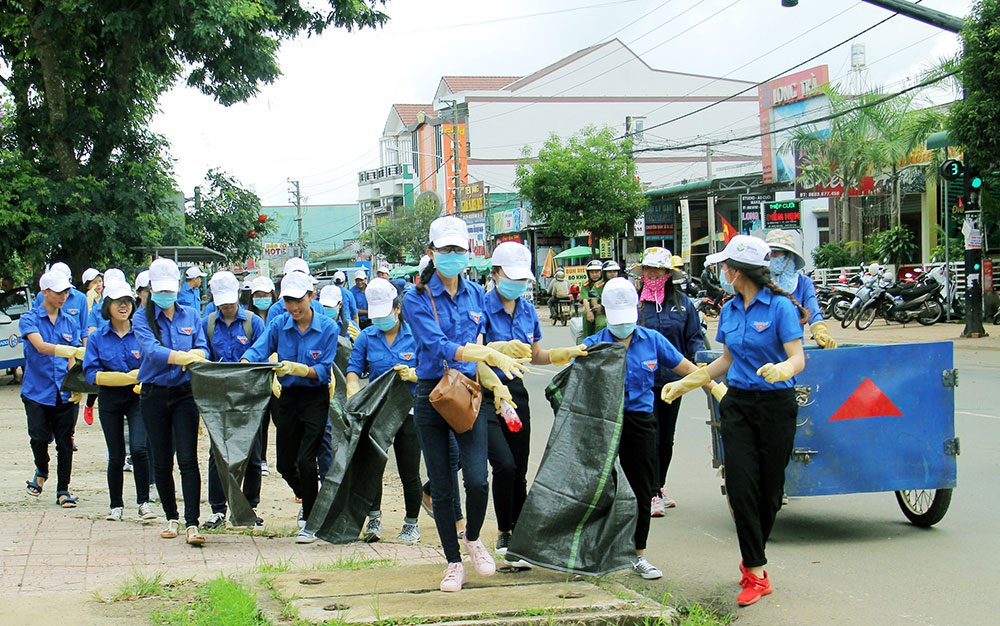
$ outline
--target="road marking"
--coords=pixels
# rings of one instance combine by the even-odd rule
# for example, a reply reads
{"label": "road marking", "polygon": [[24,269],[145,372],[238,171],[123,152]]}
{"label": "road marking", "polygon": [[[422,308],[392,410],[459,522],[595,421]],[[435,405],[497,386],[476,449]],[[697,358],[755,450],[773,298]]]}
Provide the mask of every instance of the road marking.
{"label": "road marking", "polygon": [[997,416],[972,412],[966,411],[955,411],[961,414],[973,416],[993,419],[1000,420],[1000,416]]}

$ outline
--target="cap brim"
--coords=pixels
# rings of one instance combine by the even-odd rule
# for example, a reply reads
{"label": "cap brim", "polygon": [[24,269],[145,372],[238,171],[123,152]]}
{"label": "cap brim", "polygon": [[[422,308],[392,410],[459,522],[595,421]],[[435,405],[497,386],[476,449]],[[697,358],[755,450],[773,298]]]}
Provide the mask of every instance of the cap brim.
{"label": "cap brim", "polygon": [[234,304],[238,302],[238,292],[225,292],[217,295],[213,293],[213,302],[217,307],[220,306],[230,304]]}
{"label": "cap brim", "polygon": [[501,266],[508,278],[512,280],[524,280],[529,279],[534,280],[535,278],[533,274],[529,268],[519,267],[513,267]]}
{"label": "cap brim", "polygon": [[340,305],[342,302],[342,300],[338,300],[334,302],[330,300],[326,300],[320,299],[320,304],[325,307],[334,307]]}
{"label": "cap brim", "polygon": [[606,319],[608,324],[636,323],[638,319],[638,311],[636,307],[630,307],[626,309],[613,309],[605,308]]}
{"label": "cap brim", "polygon": [[288,286],[287,288],[283,286],[280,292],[280,297],[282,298],[289,297],[295,299],[299,299],[305,296],[309,291],[308,289],[304,288]]}
{"label": "cap brim", "polygon": [[150,282],[151,290],[155,292],[168,291],[175,292],[175,293],[179,291],[179,287],[177,282],[172,280],[164,280],[155,280]]}
{"label": "cap brim", "polygon": [[60,292],[66,291],[72,288],[71,283],[67,280],[65,280],[65,277],[60,276],[63,280],[57,282],[46,288],[57,293],[62,293]]}
{"label": "cap brim", "polygon": [[717,253],[708,255],[706,258],[705,263],[707,265],[713,265],[729,259],[730,258],[726,251],[724,250]]}
{"label": "cap brim", "polygon": [[380,318],[390,316],[393,306],[392,300],[384,303],[374,304],[374,305],[369,302],[368,314],[369,318]]}
{"label": "cap brim", "polygon": [[433,241],[432,244],[435,248],[439,248],[451,246],[457,246],[467,250],[469,249],[469,240],[460,237],[448,236],[446,237],[442,237]]}

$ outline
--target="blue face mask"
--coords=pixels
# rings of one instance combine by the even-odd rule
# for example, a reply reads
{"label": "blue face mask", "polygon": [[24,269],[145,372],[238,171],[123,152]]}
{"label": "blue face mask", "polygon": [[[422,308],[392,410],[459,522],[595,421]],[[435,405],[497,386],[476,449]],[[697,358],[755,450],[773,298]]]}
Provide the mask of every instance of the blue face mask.
{"label": "blue face mask", "polygon": [[340,311],[339,307],[324,307],[324,309],[326,316],[332,319],[336,319],[339,315]]}
{"label": "blue face mask", "polygon": [[781,289],[786,292],[790,293],[794,291],[797,285],[798,279],[798,273],[795,267],[794,259],[788,255],[772,258],[769,263],[769,268],[771,272],[773,282]]}
{"label": "blue face mask", "polygon": [[162,309],[167,309],[176,303],[177,295],[175,292],[155,292],[151,294],[151,298],[155,305],[156,305]]}
{"label": "blue face mask", "polygon": [[623,339],[627,337],[633,333],[636,327],[636,323],[632,322],[633,323],[612,324],[608,324],[607,328],[616,338]]}
{"label": "blue face mask", "polygon": [[728,281],[727,276],[727,272],[723,269],[719,274],[720,280],[720,284],[724,292],[731,295],[735,295],[736,292],[734,286]]}
{"label": "blue face mask", "polygon": [[435,267],[443,275],[450,278],[457,276],[468,266],[468,252],[460,253],[435,253],[433,259]]}
{"label": "blue face mask", "polygon": [[526,290],[527,284],[527,280],[521,280],[517,281],[501,277],[497,286],[498,293],[508,300],[515,300],[521,296]]}
{"label": "blue face mask", "polygon": [[268,310],[272,304],[271,298],[253,298],[253,306],[259,310]]}
{"label": "blue face mask", "polygon": [[380,331],[386,332],[395,327],[397,320],[395,316],[390,314],[389,316],[377,318],[373,318],[372,321],[373,325],[377,327]]}

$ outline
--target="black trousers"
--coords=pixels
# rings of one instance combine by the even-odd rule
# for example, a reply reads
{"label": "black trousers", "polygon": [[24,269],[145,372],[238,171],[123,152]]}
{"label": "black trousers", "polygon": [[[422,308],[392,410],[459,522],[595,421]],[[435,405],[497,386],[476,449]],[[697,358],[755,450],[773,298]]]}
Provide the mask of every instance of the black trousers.
{"label": "black trousers", "polygon": [[650,524],[650,505],[656,477],[656,419],[652,413],[625,411],[623,417],[623,425],[619,448],[619,460],[623,470],[637,500],[637,515],[634,541],[636,550],[645,550]]}
{"label": "black trousers", "polygon": [[175,454],[181,477],[181,485],[184,502],[184,519],[186,527],[199,525],[201,477],[197,459],[197,442],[199,413],[193,398],[190,383],[186,382],[177,386],[164,386],[148,383],[142,384],[141,399],[141,409],[149,440],[153,451],[157,489],[162,507],[167,520],[178,520],[178,510],[173,472],[173,462]]}
{"label": "black trousers", "polygon": [[[654,495],[666,485],[666,478],[672,458],[673,447],[677,421],[682,398],[677,398],[670,404],[663,402],[659,397],[659,393],[656,393],[654,408],[654,414],[656,418],[657,433],[656,440],[656,457],[657,461],[656,480],[654,487]],[[660,384],[653,388],[659,390],[664,385]]]}
{"label": "black trousers", "polygon": [[268,462],[266,457],[269,437],[270,424],[277,421],[276,418],[278,407],[279,399],[272,395],[266,408],[261,426],[260,438],[261,442],[261,459],[262,463]]}
{"label": "black trousers", "polygon": [[124,475],[123,468],[126,454],[125,433],[127,422],[129,448],[133,469],[137,504],[149,502],[150,468],[147,450],[147,436],[140,407],[141,401],[130,385],[125,387],[102,387],[100,391],[99,419],[108,450],[107,479],[109,490],[111,508],[124,507],[123,490]]}
{"label": "black trousers", "polygon": [[[412,415],[409,415],[404,421],[393,441],[392,445],[403,490],[405,513],[406,518],[415,519],[419,514],[421,503],[421,485],[419,468],[421,451]],[[381,511],[382,492],[382,485],[380,481],[376,496],[371,506],[372,511]]]}
{"label": "black trousers", "polygon": [[730,504],[732,508],[744,567],[758,567],[766,564],[765,546],[781,504],[786,468],[793,449],[798,406],[796,402],[794,388],[769,391],[751,391],[729,388],[720,405],[720,424],[725,460],[725,483]]}
{"label": "black trousers", "polygon": [[275,420],[276,428],[276,468],[297,497],[301,499],[305,518],[309,517],[317,496],[319,481],[317,469],[317,456],[328,420],[329,400],[329,388],[325,386],[282,386],[278,414]]}
{"label": "black trousers", "polygon": [[28,435],[36,469],[39,475],[47,479],[49,475],[49,459],[48,446],[54,437],[57,451],[57,491],[64,492],[69,490],[73,454],[72,445],[72,436],[79,405],[60,401],[62,397],[57,394],[57,404],[53,406],[44,405],[21,396],[26,411]]}
{"label": "black trousers", "polygon": [[[259,430],[250,451],[242,485],[242,493],[252,508],[256,509],[260,501],[261,479],[261,455],[262,451],[261,440],[262,430]],[[208,464],[208,501],[213,513],[226,514],[228,509],[226,497],[216,463],[214,445],[210,444]]]}
{"label": "black trousers", "polygon": [[493,502],[499,532],[513,531],[525,501],[527,493],[527,473],[530,447],[530,411],[528,394],[521,378],[504,381],[510,392],[523,427],[516,433],[510,431],[502,417],[495,413],[493,393],[483,389],[483,404],[491,409],[488,413],[488,457],[492,470],[492,488]]}

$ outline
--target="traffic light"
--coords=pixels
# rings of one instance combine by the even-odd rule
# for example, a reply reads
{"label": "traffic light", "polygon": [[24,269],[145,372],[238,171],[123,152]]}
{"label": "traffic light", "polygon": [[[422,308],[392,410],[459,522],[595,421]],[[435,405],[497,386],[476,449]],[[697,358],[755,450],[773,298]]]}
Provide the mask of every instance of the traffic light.
{"label": "traffic light", "polygon": [[798,0],[781,0],[781,3],[782,7],[793,7],[797,6],[798,2]]}
{"label": "traffic light", "polygon": [[977,167],[973,163],[966,164],[964,176],[964,193],[966,201],[965,211],[977,211],[980,207],[980,195],[984,184],[983,179]]}

